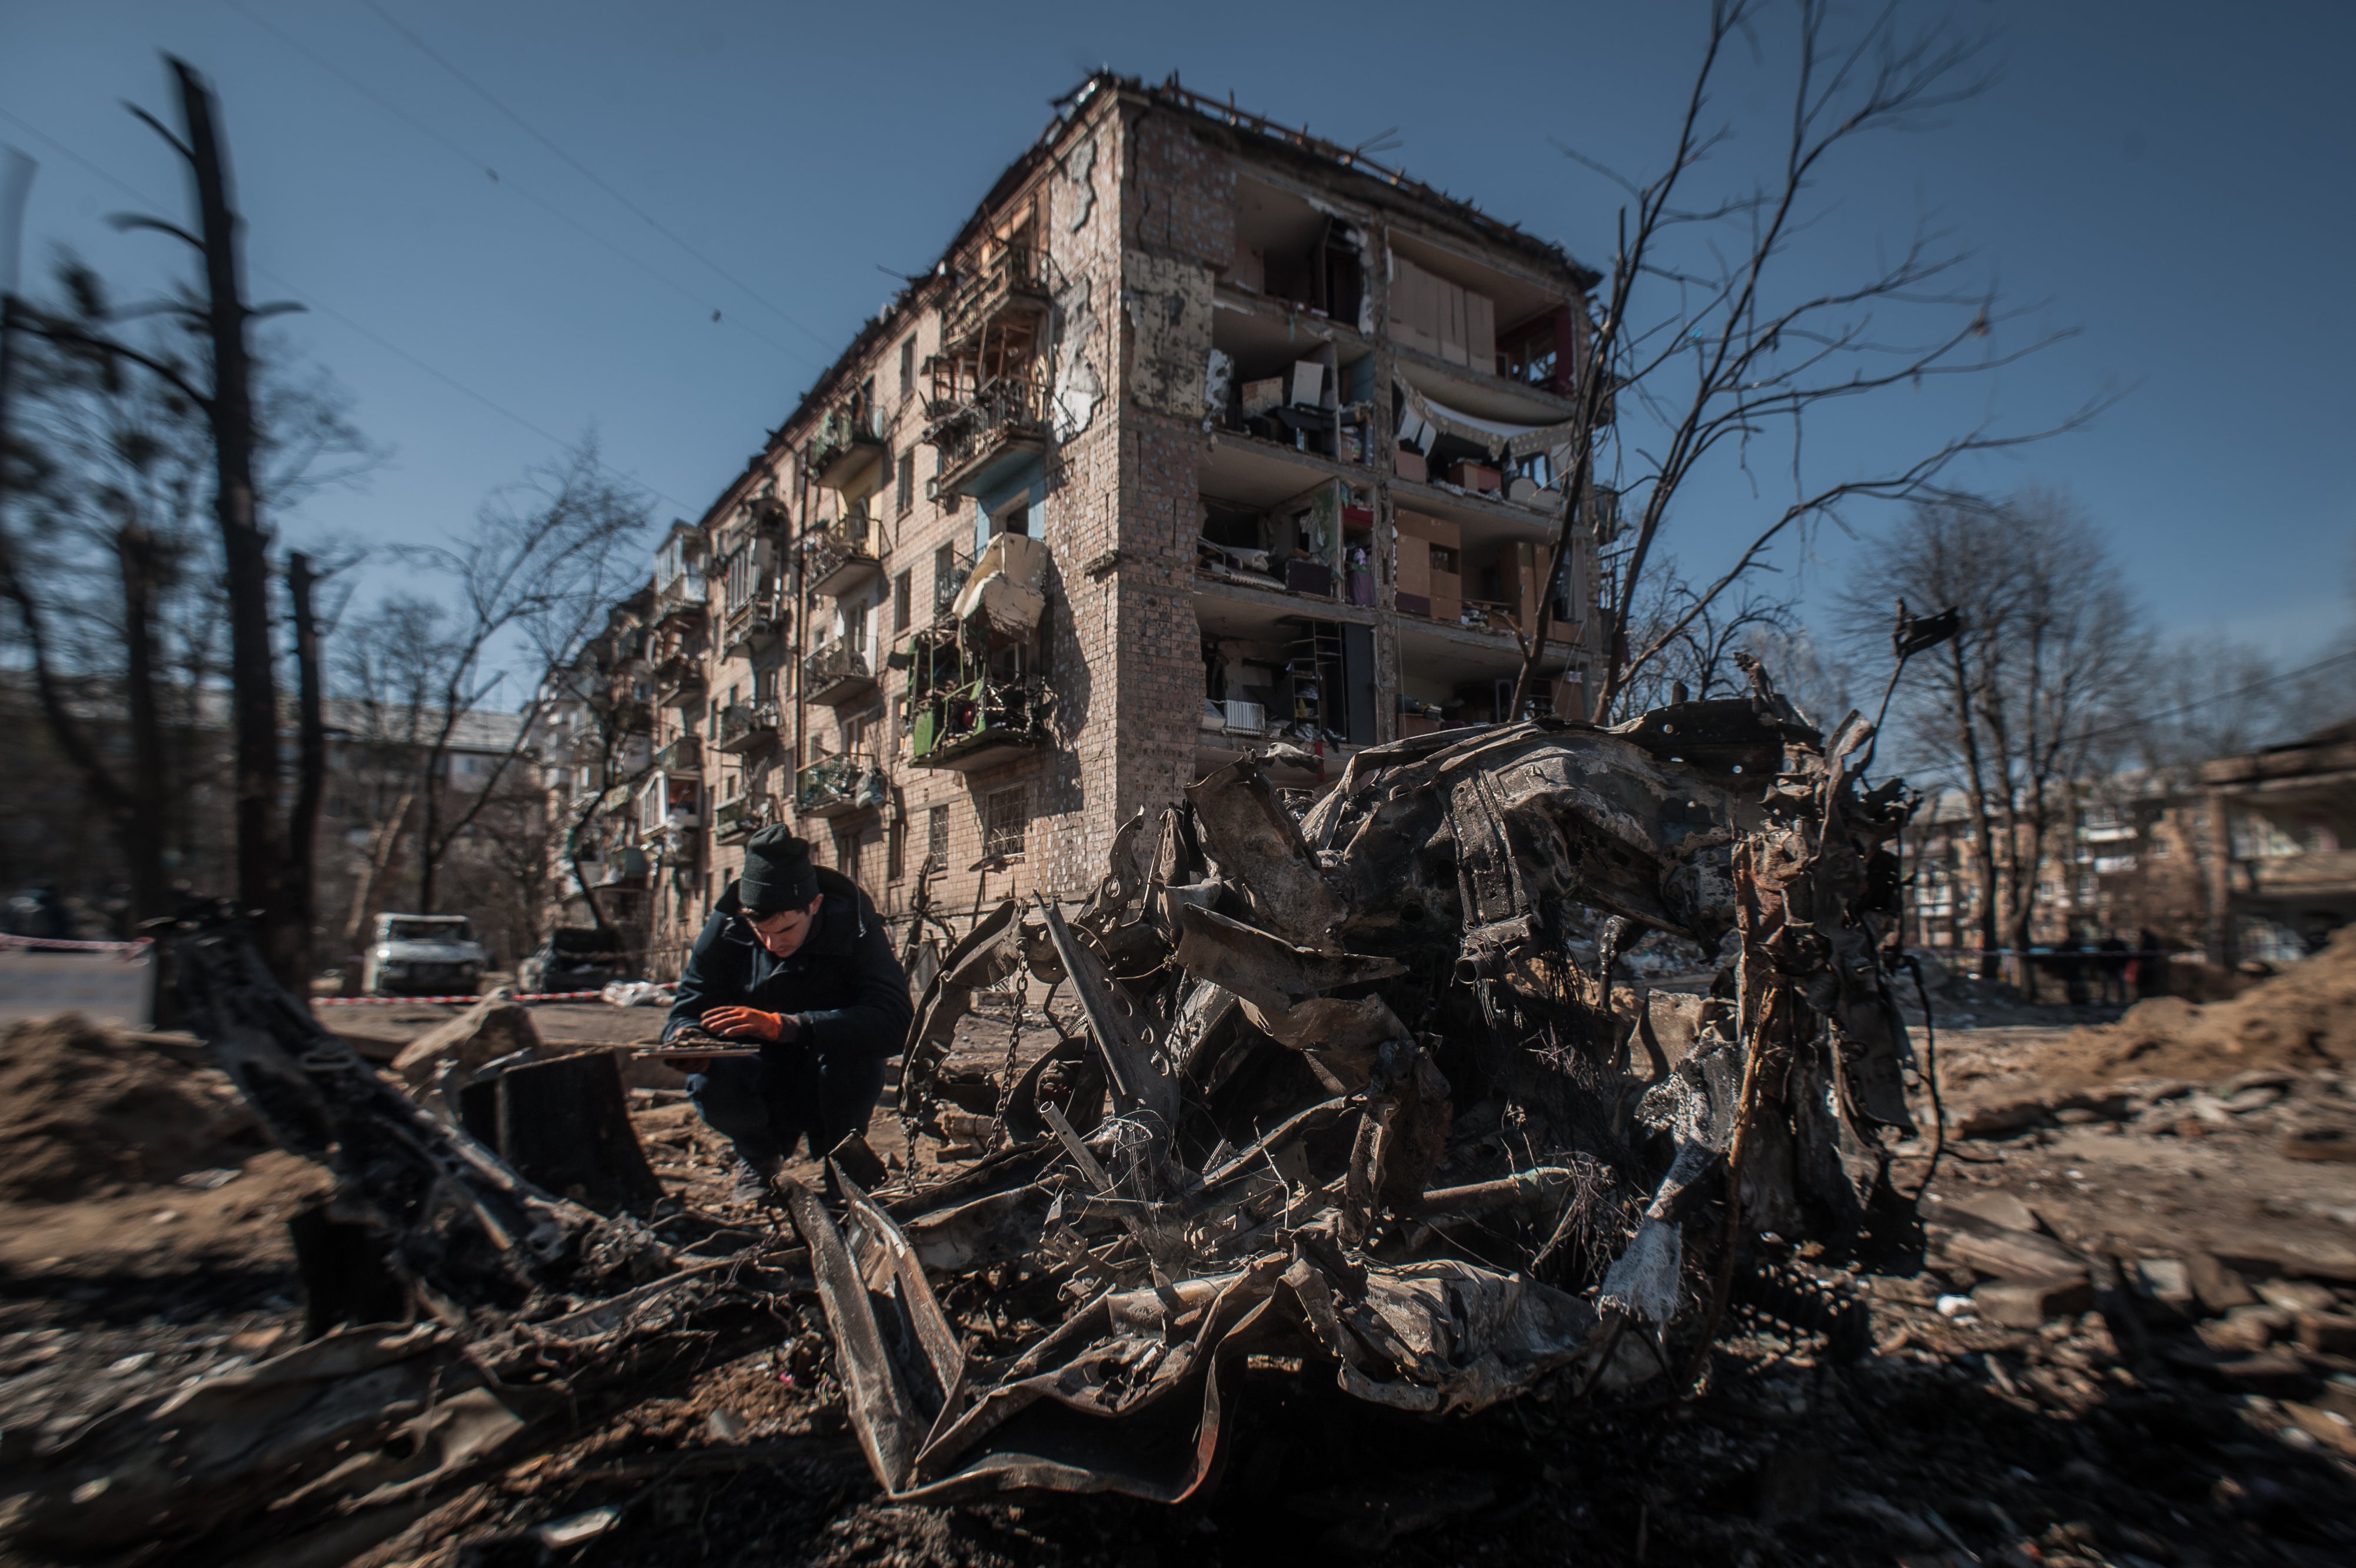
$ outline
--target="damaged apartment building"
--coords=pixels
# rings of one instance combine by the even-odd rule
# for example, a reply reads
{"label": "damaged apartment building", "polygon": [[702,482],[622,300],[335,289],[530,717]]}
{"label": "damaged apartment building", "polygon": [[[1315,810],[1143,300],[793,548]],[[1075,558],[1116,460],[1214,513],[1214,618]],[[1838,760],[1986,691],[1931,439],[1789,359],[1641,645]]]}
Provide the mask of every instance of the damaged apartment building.
{"label": "damaged apartment building", "polygon": [[929,913],[956,926],[1004,895],[1074,897],[1095,886],[1117,826],[1246,753],[1276,748],[1278,784],[1311,791],[1333,781],[1358,748],[1440,728],[1503,721],[1541,600],[1553,600],[1536,709],[1578,718],[1600,649],[1592,504],[1576,509],[1573,549],[1556,570],[1575,413],[1569,392],[1595,275],[1548,244],[1352,153],[1180,89],[1096,76],[999,180],[932,270],[866,327],[699,521],[676,525],[662,544],[646,628],[656,763],[632,803],[652,883],[653,960],[676,963],[760,826],[790,822],[897,918]]}

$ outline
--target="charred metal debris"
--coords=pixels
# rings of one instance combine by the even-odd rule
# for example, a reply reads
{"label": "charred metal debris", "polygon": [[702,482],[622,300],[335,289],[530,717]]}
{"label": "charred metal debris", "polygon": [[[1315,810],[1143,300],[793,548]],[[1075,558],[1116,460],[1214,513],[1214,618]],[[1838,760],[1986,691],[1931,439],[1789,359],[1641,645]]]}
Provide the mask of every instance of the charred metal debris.
{"label": "charred metal debris", "polygon": [[[1880,958],[1899,910],[1894,841],[1912,806],[1896,780],[1868,790],[1849,771],[1872,726],[1852,716],[1827,743],[1754,671],[1752,697],[1664,707],[1612,731],[1542,722],[1406,741],[1357,754],[1336,787],[1298,820],[1249,758],[1202,779],[1179,806],[1120,830],[1103,882],[1080,913],[1002,904],[951,954],[920,1005],[900,1101],[911,1126],[995,1145],[949,1181],[867,1191],[838,1159],[839,1206],[793,1194],[857,1428],[877,1477],[895,1498],[942,1500],[1025,1486],[1185,1499],[1216,1472],[1222,1424],[1250,1357],[1320,1363],[1355,1397],[1412,1412],[1472,1412],[1533,1391],[1573,1398],[1679,1382],[1720,1321],[1737,1244],[1762,1231],[1841,1251],[1912,1229],[1912,1206],[1890,1181],[1918,1080]],[[1086,1027],[1019,1071],[950,1073],[948,1046],[974,991],[1022,971],[1072,993]],[[1652,932],[1694,954],[1708,982],[1676,991],[1625,975],[1621,956]]]}
{"label": "charred metal debris", "polygon": [[[219,910],[182,921],[171,956],[191,1018],[279,1141],[337,1176],[305,1261],[316,1337],[293,1352],[110,1413],[44,1460],[9,1506],[15,1539],[71,1555],[202,1537],[210,1550],[415,1515],[435,1497],[679,1376],[803,1334],[798,1302],[822,1307],[852,1429],[891,1498],[943,1501],[1008,1489],[1108,1490],[1176,1503],[1213,1480],[1253,1359],[1326,1369],[1350,1395],[1411,1412],[1473,1412],[1509,1399],[1681,1392],[1717,1333],[1740,1251],[1763,1231],[1840,1254],[1916,1228],[1891,1174],[1919,1083],[1882,965],[1900,889],[1892,844],[1912,805],[1896,781],[1865,789],[1851,768],[1872,727],[1853,716],[1825,742],[1754,669],[1752,697],[1664,707],[1611,731],[1547,721],[1420,737],[1357,753],[1335,787],[1298,819],[1252,759],[1205,778],[1177,808],[1125,825],[1084,908],[1001,905],[952,953],[922,1000],[905,1064],[902,1114],[986,1145],[976,1161],[894,1176],[855,1138],[829,1160],[827,1192],[788,1185],[785,1206],[804,1244],[681,1210],[605,1214],[538,1188],[456,1124],[400,1090],[273,982],[238,921]],[[1071,992],[1085,1027],[995,1076],[949,1073],[948,1044],[975,990],[1021,971]],[[1624,956],[1644,940],[1681,944],[1703,977],[1676,989],[1639,978]]]}

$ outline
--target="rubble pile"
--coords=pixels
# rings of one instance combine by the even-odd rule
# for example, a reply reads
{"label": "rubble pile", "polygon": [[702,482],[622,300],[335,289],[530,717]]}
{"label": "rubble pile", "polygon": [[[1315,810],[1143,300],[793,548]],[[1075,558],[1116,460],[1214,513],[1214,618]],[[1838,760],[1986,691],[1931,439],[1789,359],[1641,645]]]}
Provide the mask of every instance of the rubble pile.
{"label": "rubble pile", "polygon": [[225,1075],[211,1069],[188,1069],[74,1015],[16,1023],[0,1036],[0,1201],[61,1202],[143,1183],[164,1181],[220,1163],[220,1144],[251,1137],[256,1123]]}
{"label": "rubble pile", "polygon": [[2212,1077],[2245,1068],[2356,1068],[2356,926],[2340,929],[2322,950],[2227,1001],[2197,1005],[2175,997],[2156,998],[2135,1004],[2115,1025],[2084,1030],[2072,1042],[2104,1077],[2128,1071],[2146,1076]]}
{"label": "rubble pile", "polygon": [[[1536,723],[1369,749],[1299,822],[1248,758],[1195,784],[1183,806],[1122,830],[1100,889],[1076,918],[1003,906],[950,955],[920,1007],[901,1097],[905,1114],[931,1130],[994,1119],[996,1152],[943,1180],[863,1190],[841,1158],[841,1219],[807,1191],[793,1197],[868,1458],[891,1496],[935,1500],[1008,1487],[1107,1489],[1176,1502],[1212,1474],[1234,1375],[1250,1359],[1297,1358],[1323,1366],[1354,1398],[1412,1412],[1473,1412],[1538,1388],[1575,1397],[1677,1381],[1721,1320],[1736,1241],[1762,1230],[1844,1248],[1907,1232],[1912,1208],[1890,1181],[1898,1142],[1912,1136],[1910,1056],[1878,952],[1895,918],[1893,839],[1908,810],[1895,782],[1864,791],[1848,770],[1869,730],[1854,721],[1825,745],[1759,677],[1757,698],[1663,708],[1613,732]],[[1020,967],[1076,994],[1087,1028],[1019,1072],[945,1074],[948,1033],[971,996]],[[1716,960],[1705,993],[1615,984],[1618,953],[1650,931],[1667,932]]]}

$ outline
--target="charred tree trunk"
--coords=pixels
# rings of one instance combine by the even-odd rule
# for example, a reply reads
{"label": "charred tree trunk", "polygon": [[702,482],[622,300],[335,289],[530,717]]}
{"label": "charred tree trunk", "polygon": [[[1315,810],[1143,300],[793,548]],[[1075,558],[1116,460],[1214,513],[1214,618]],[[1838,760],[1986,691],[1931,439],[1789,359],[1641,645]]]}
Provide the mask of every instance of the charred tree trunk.
{"label": "charred tree trunk", "polygon": [[297,780],[289,824],[287,886],[290,904],[295,914],[307,971],[315,928],[316,832],[325,786],[327,746],[318,632],[314,591],[320,580],[307,555],[297,551],[289,556],[287,580],[293,617],[297,682]]}
{"label": "charred tree trunk", "polygon": [[123,627],[126,647],[126,709],[130,730],[132,775],[120,819],[120,837],[135,922],[167,914],[172,898],[164,857],[166,822],[171,795],[162,725],[155,683],[154,612],[158,575],[154,536],[145,527],[131,522],[117,532],[116,542],[123,595]]}
{"label": "charred tree trunk", "polygon": [[239,903],[253,913],[259,945],[274,975],[291,983],[299,979],[301,929],[286,886],[284,837],[280,830],[279,720],[269,597],[268,537],[259,516],[253,469],[255,442],[247,330],[251,314],[241,295],[239,218],[233,208],[211,92],[193,68],[175,58],[169,62],[178,86],[197,197],[207,289],[206,325],[211,356],[212,387],[209,409],[216,454],[216,513],[222,536],[231,651],[236,891]]}

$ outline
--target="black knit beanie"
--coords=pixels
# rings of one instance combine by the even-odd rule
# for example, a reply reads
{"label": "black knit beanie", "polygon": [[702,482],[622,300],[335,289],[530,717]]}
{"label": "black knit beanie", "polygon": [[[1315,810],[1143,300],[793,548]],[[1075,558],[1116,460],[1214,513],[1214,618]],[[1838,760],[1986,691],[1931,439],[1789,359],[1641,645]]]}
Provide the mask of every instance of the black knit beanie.
{"label": "black knit beanie", "polygon": [[757,918],[788,910],[807,908],[819,893],[817,871],[810,859],[809,843],[780,824],[762,829],[749,840],[738,886],[739,902],[746,914]]}

